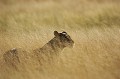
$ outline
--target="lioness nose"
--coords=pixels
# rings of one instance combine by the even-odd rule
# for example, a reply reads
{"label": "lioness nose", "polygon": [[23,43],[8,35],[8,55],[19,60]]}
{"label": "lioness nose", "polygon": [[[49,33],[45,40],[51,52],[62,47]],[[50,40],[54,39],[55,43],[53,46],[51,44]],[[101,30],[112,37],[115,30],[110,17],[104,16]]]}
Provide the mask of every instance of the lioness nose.
{"label": "lioness nose", "polygon": [[72,43],[74,43],[73,39],[71,42]]}

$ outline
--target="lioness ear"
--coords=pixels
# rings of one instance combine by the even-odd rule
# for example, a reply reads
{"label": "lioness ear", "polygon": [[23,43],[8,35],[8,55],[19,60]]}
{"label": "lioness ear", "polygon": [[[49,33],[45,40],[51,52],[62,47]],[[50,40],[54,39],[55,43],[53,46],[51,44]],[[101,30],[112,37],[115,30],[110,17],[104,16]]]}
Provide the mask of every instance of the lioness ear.
{"label": "lioness ear", "polygon": [[66,35],[67,33],[64,31],[61,33]]}
{"label": "lioness ear", "polygon": [[54,31],[54,35],[57,36],[59,36],[59,33],[56,31]]}

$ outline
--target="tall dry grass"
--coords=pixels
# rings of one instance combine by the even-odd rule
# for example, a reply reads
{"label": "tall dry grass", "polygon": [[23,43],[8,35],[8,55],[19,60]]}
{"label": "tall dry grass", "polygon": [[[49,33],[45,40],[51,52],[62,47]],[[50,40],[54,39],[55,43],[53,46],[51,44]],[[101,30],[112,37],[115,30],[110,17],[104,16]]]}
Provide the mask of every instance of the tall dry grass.
{"label": "tall dry grass", "polygon": [[[119,73],[120,71],[120,40],[120,12],[119,8],[120,8],[119,0],[35,0],[20,0],[19,2],[16,0],[0,0],[0,56],[0,79],[119,79],[120,77]],[[3,59],[3,55],[4,53],[12,48],[20,48],[24,50],[31,51],[34,49],[42,47],[45,44],[51,39],[54,37],[53,33],[54,29],[60,32],[62,31],[66,31],[71,37],[74,40],[75,44],[74,48],[71,49],[67,48],[61,53],[60,54],[58,63],[57,61],[53,66],[49,65],[43,68],[43,70],[39,71],[36,69],[34,69],[35,65],[32,65],[32,61],[36,62],[35,61],[31,59],[28,60],[29,62],[24,61],[24,56],[26,57],[26,54],[23,54],[23,63],[24,64],[20,65],[20,71],[15,71],[6,67],[3,63],[4,63]],[[30,55],[28,54],[27,54],[28,57]]]}

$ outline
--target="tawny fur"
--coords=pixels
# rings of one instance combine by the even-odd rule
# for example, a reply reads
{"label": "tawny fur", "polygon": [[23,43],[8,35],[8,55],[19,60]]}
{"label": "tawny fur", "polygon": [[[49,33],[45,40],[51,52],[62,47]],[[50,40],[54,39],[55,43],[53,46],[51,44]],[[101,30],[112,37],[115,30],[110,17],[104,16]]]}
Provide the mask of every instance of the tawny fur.
{"label": "tawny fur", "polygon": [[[37,58],[36,59],[40,62],[38,63],[43,64],[43,62],[48,62],[55,59],[53,58],[57,56],[58,56],[60,52],[62,52],[65,47],[73,47],[74,43],[74,42],[69,35],[65,32],[59,33],[56,31],[54,31],[54,34],[56,36],[52,39],[46,44],[41,48],[40,48],[33,50],[34,55],[32,56]],[[18,55],[22,53],[20,52],[19,51],[19,50],[15,48],[12,49],[6,52],[5,53],[3,56],[4,59],[6,64],[10,65],[16,68],[19,63],[21,63],[20,55]],[[21,51],[25,53],[24,54],[28,52],[25,51]]]}

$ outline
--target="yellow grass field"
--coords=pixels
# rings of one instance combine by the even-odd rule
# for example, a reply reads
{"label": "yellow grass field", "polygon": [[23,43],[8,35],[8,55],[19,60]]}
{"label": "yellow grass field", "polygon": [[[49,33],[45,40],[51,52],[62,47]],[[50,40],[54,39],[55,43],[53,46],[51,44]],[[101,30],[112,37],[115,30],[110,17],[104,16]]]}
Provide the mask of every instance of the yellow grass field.
{"label": "yellow grass field", "polygon": [[[120,0],[0,0],[0,79],[120,79]],[[47,65],[47,67],[45,67],[40,71],[36,69],[34,69],[35,65],[29,65],[33,60],[29,60],[29,63],[23,60],[23,64],[19,66],[20,68],[18,71],[11,69],[10,70],[8,65],[7,68],[4,64],[3,55],[5,52],[13,48],[20,48],[29,52],[33,50],[33,49],[40,48],[45,44],[51,39],[55,36],[54,35],[53,33],[56,29],[59,32],[66,31],[71,37],[74,40],[75,44],[74,48],[65,48],[64,51],[60,53],[59,60],[55,64],[51,65]],[[23,54],[23,58],[25,54]]]}

